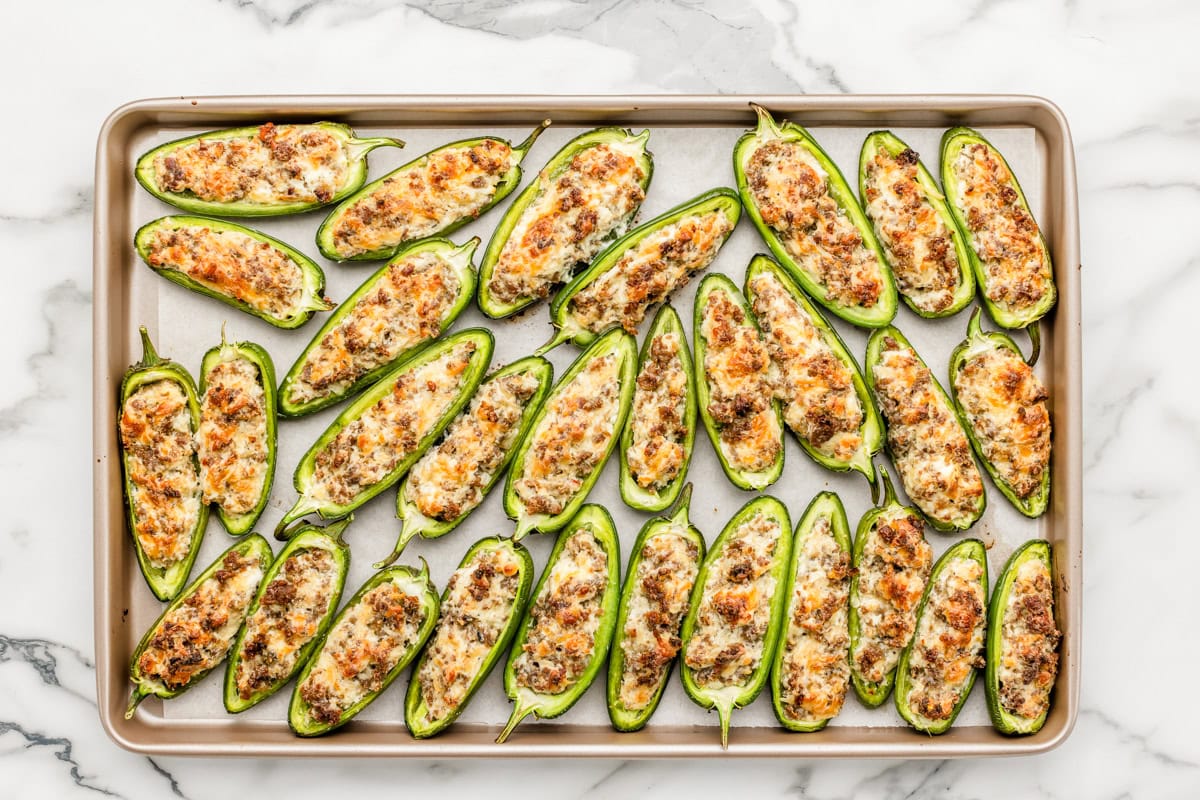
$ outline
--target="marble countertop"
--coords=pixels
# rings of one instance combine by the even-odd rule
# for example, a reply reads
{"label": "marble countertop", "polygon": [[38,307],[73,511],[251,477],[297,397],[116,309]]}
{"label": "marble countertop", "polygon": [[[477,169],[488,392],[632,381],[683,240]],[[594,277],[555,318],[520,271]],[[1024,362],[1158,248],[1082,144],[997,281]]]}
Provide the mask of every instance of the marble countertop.
{"label": "marble countertop", "polygon": [[[1200,652],[1192,624],[1175,630],[1195,601],[1190,569],[1200,555],[1187,497],[1200,463],[1200,411],[1188,344],[1200,278],[1200,254],[1193,231],[1200,217],[1200,65],[1193,39],[1200,11],[1185,2],[1120,3],[1113,0],[936,0],[899,13],[895,2],[807,4],[794,0],[571,1],[440,0],[406,3],[359,0],[136,0],[124,3],[24,3],[6,8],[0,63],[9,122],[0,127],[6,190],[0,201],[0,250],[6,275],[5,345],[0,352],[0,465],[6,521],[0,529],[0,790],[4,797],[219,798],[233,791],[301,797],[346,781],[364,789],[474,794],[514,785],[527,797],[745,793],[763,797],[1194,797],[1200,794],[1200,699],[1166,688]],[[467,92],[1015,92],[1045,95],[1063,107],[1073,127],[1078,159],[1084,276],[1085,508],[1084,665],[1079,723],[1064,747],[1040,757],[981,761],[561,762],[444,762],[149,759],[119,750],[102,733],[95,710],[91,604],[90,403],[92,174],[96,132],[111,109],[136,97],[242,93]]]}

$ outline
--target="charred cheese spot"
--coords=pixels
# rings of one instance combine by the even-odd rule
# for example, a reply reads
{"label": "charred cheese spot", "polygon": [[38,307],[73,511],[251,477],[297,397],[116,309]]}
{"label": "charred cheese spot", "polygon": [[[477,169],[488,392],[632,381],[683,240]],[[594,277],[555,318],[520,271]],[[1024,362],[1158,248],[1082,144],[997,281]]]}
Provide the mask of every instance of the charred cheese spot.
{"label": "charred cheese spot", "polygon": [[680,333],[670,332],[657,335],[650,346],[646,360],[637,378],[632,404],[632,426],[630,444],[626,452],[626,459],[632,476],[639,486],[649,491],[656,491],[670,483],[679,474],[685,459],[684,441],[688,432],[685,417],[687,377],[683,363]]}
{"label": "charred cheese spot", "polygon": [[266,396],[258,366],[242,356],[217,362],[205,377],[206,389],[201,401],[201,421],[196,434],[196,445],[200,466],[204,503],[216,503],[228,514],[244,514],[253,510],[262,496],[267,472],[270,445],[267,427]]}
{"label": "charred cheese spot", "polygon": [[1050,571],[1040,559],[1028,559],[1019,566],[1003,610],[1000,661],[997,671],[1001,707],[1010,714],[1027,719],[1035,719],[1047,710],[1058,669],[1057,647],[1061,638],[1053,617],[1053,589]]}

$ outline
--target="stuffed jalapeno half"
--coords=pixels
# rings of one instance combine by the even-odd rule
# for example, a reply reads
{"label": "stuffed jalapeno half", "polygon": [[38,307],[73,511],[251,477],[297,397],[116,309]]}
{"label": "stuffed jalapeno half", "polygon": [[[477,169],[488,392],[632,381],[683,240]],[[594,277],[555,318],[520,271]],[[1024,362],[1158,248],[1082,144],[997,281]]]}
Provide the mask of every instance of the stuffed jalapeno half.
{"label": "stuffed jalapeno half", "polygon": [[398,491],[396,513],[403,524],[393,553],[375,567],[384,566],[398,557],[409,540],[418,533],[424,538],[436,538],[447,534],[461,523],[480,505],[504,474],[521,441],[528,431],[550,388],[553,372],[551,364],[539,356],[530,356],[512,363],[488,377],[480,386],[468,405],[448,427],[443,438],[417,461],[401,483]]}
{"label": "stuffed jalapeno half", "polygon": [[646,147],[649,129],[637,135],[628,130],[613,127],[596,129],[577,136],[560,149],[506,210],[490,240],[481,262],[478,302],[482,312],[493,318],[506,317],[549,295],[554,287],[569,280],[577,264],[590,262],[611,239],[622,234],[642,204],[653,173],[653,159]]}
{"label": "stuffed jalapeno half", "polygon": [[265,509],[271,492],[276,463],[277,429],[274,367],[270,355],[260,346],[251,342],[227,343],[222,330],[222,341],[203,356],[200,374],[200,421],[195,438],[204,503],[215,505],[218,518],[231,535],[242,535],[252,529]]}
{"label": "stuffed jalapeno half", "polygon": [[682,644],[680,634],[698,572],[706,550],[704,537],[688,520],[692,488],[688,483],[670,516],[653,518],[643,526],[633,546],[621,596],[616,625],[616,640],[611,648],[607,677],[607,700],[609,716],[615,729],[622,731],[635,731],[643,728],[659,704]]}
{"label": "stuffed jalapeno half", "polygon": [[300,213],[342,199],[362,186],[367,177],[367,153],[381,146],[403,147],[403,141],[388,137],[358,138],[349,126],[331,122],[275,125],[269,122],[262,125],[211,131],[161,144],[139,157],[134,173],[138,182],[155,197],[191,213],[241,217],[273,216]]}
{"label": "stuffed jalapeno half", "polygon": [[418,661],[407,689],[405,708],[405,722],[411,734],[418,739],[435,735],[451,725],[465,709],[472,697],[507,652],[528,601],[535,567],[527,550],[520,544],[509,539],[490,537],[474,543],[449,579],[442,596],[438,622]]}
{"label": "stuffed jalapeno half", "polygon": [[969,255],[983,301],[996,324],[1006,328],[1025,328],[1046,314],[1055,303],[1057,295],[1049,249],[1016,178],[1003,156],[976,130],[957,126],[943,134],[941,159],[942,181],[949,206],[971,246]]}
{"label": "stuffed jalapeno half", "polygon": [[733,159],[738,189],[749,216],[777,259],[812,298],[837,316],[859,327],[876,328],[889,324],[897,310],[896,284],[873,230],[841,172],[807,130],[789,121],[779,125],[764,108],[754,105],[758,118],[757,128],[744,134],[735,145]]}
{"label": "stuffed jalapeno half", "polygon": [[504,674],[505,692],[515,705],[508,722],[496,741],[502,744],[522,720],[532,714],[542,719],[560,716],[573,706],[594,681],[604,663],[615,630],[620,591],[620,548],[616,530],[608,511],[597,505],[584,505],[559,536],[519,626]]}
{"label": "stuffed jalapeno half", "polygon": [[716,710],[719,716],[722,748],[727,748],[731,712],[754,701],[766,683],[781,632],[786,598],[784,587],[791,549],[791,523],[786,507],[771,496],[760,496],[748,502],[732,517],[706,555],[696,579],[682,631],[681,681],[689,697],[700,706]]}
{"label": "stuffed jalapeno half", "polygon": [[350,516],[322,528],[304,523],[272,563],[249,607],[245,621],[233,645],[226,667],[223,702],[228,713],[239,713],[256,705],[277,692],[304,666],[320,638],[329,629],[342,594],[350,560],[350,549],[341,537],[354,516]]}
{"label": "stuffed jalapeno half", "polygon": [[874,483],[873,455],[883,446],[883,425],[855,360],[836,331],[776,262],[763,255],[753,257],[746,274],[745,294],[758,323],[776,373],[774,393],[782,405],[783,420],[806,453],[820,465],[835,471],[855,470]]}
{"label": "stuffed jalapeno half", "polygon": [[655,512],[664,510],[675,501],[684,485],[695,439],[697,404],[693,362],[680,317],[669,304],[660,307],[640,351],[638,369],[631,410],[620,440],[620,493],[626,504],[637,510]]}
{"label": "stuffed jalapeno half", "polygon": [[988,611],[985,686],[988,706],[993,726],[1002,733],[1010,735],[1032,734],[1041,729],[1048,713],[1059,664],[1057,649],[1062,636],[1055,623],[1054,612],[1053,569],[1050,544],[1043,540],[1031,540],[1018,548],[1009,559],[996,581]]}
{"label": "stuffed jalapeno half", "polygon": [[439,337],[458,317],[473,297],[476,278],[471,257],[480,240],[473,239],[458,247],[447,239],[426,239],[407,247],[369,277],[331,314],[285,375],[279,390],[279,412],[286,417],[297,417],[326,408],[365,389],[406,355]]}
{"label": "stuffed jalapeno half", "polygon": [[849,622],[851,679],[860,701],[869,708],[879,706],[887,699],[895,682],[897,664],[915,629],[918,606],[928,580],[933,562],[932,549],[924,537],[924,520],[916,509],[900,505],[885,466],[879,469],[885,490],[882,504],[866,513],[859,522],[853,544],[853,573],[850,586]]}
{"label": "stuffed jalapeno half", "polygon": [[918,731],[934,735],[944,733],[950,728],[974,685],[977,670],[984,666],[988,576],[985,545],[974,538],[957,542],[942,555],[934,565],[917,612],[917,622],[913,638],[901,654],[896,673],[895,706],[901,717]]}
{"label": "stuffed jalapeno half", "polygon": [[516,450],[507,477],[504,496],[505,513],[517,522],[514,538],[519,540],[531,531],[552,533],[562,529],[581,507],[616,445],[632,404],[638,351],[633,337],[619,329],[612,329],[585,349],[551,390]]}
{"label": "stuffed jalapeno half", "polygon": [[491,333],[483,329],[466,329],[423,349],[397,364],[393,369],[343,411],[308,450],[296,467],[293,483],[300,497],[276,527],[276,538],[286,538],[286,528],[293,520],[314,512],[327,519],[341,518],[397,482],[431,445],[470,398],[481,381],[491,360],[494,343]]}
{"label": "stuffed jalapeno half", "polygon": [[234,543],[198,576],[164,611],[142,637],[131,658],[129,678],[135,684],[124,716],[131,719],[142,700],[152,695],[165,700],[173,698],[195,685],[225,659],[246,616],[247,611],[272,560],[272,549],[260,535],[253,534]]}
{"label": "stuffed jalapeno half", "polygon": [[1051,423],[1047,402],[1049,393],[1011,338],[1000,332],[982,332],[981,311],[977,308],[969,322],[966,339],[952,352],[949,369],[951,394],[967,435],[977,455],[998,489],[1024,516],[1037,517],[1044,513],[1048,505],[1050,489]]}
{"label": "stuffed jalapeno half", "polygon": [[903,300],[918,316],[933,318],[953,315],[969,304],[975,293],[975,281],[970,259],[970,249],[937,183],[921,161],[919,155],[891,131],[881,130],[870,133],[863,143],[859,164],[859,192],[863,207],[889,264]]}
{"label": "stuffed jalapeno half", "polygon": [[702,279],[695,298],[693,338],[698,409],[705,429],[726,475],[734,485],[747,490],[760,490],[775,482],[781,474],[784,462],[782,413],[779,402],[775,399],[769,352],[748,303],[730,279],[723,274],[713,273]]}
{"label": "stuffed jalapeno half", "polygon": [[192,377],[179,363],[159,357],[144,326],[140,328],[143,358],[128,370],[121,383],[118,431],[121,450],[128,525],[133,538],[139,568],[154,595],[162,601],[172,600],[184,586],[201,545],[207,522],[208,507],[205,503],[194,435],[201,424],[200,407]]}
{"label": "stuffed jalapeno half", "polygon": [[949,398],[921,357],[898,329],[890,326],[873,332],[867,343],[866,378],[886,422],[888,450],[908,496],[937,530],[950,532],[969,529],[980,517],[986,506],[986,494],[963,424]]}
{"label": "stuffed jalapeno half", "polygon": [[771,670],[772,703],[777,719],[786,729],[803,732],[820,730],[841,711],[850,685],[848,612],[850,583],[852,574],[850,532],[844,508],[837,494],[822,491],[811,502],[797,526],[793,538],[791,556],[782,590],[786,598],[779,647],[775,650]]}
{"label": "stuffed jalapeno half", "polygon": [[544,352],[567,340],[584,347],[609,327],[620,326],[634,336],[649,309],[686,284],[692,275],[702,271],[710,265],[736,226],[741,214],[741,205],[736,192],[718,187],[670,210],[621,237],[593,260],[589,267],[558,293],[551,306],[551,321],[558,328],[553,338],[538,351]]}
{"label": "stuffed jalapeno half", "polygon": [[318,641],[314,652],[301,671],[290,700],[288,716],[288,725],[297,736],[308,737],[323,735],[347,723],[380,695],[416,656],[432,632],[439,613],[439,598],[423,560],[420,570],[406,566],[394,566],[374,574],[344,606],[329,629]]}
{"label": "stuffed jalapeno half", "polygon": [[308,321],[315,311],[329,311],[335,305],[324,296],[325,276],[320,267],[308,257],[274,237],[227,221],[191,216],[167,216],[147,223],[135,234],[135,248],[139,256],[154,272],[175,283],[205,296],[215,299],[279,328],[294,329]]}
{"label": "stuffed jalapeno half", "polygon": [[391,258],[404,246],[423,238],[448,235],[492,208],[516,188],[522,177],[521,161],[549,122],[537,126],[525,141],[514,147],[508,140],[490,136],[453,142],[436,148],[359,189],[331,211],[315,234],[320,254],[331,260],[341,262]]}

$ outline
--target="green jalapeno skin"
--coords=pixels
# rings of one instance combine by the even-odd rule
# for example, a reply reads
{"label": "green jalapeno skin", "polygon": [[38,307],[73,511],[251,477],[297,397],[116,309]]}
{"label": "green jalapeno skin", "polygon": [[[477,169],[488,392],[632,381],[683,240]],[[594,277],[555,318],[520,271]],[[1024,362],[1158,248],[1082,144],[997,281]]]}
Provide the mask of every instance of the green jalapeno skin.
{"label": "green jalapeno skin", "polygon": [[551,305],[551,321],[556,328],[554,336],[536,352],[545,353],[567,340],[582,348],[590,344],[599,335],[581,325],[572,313],[571,302],[577,295],[601,277],[614,269],[625,255],[633,250],[648,236],[691,217],[700,217],[715,213],[723,213],[730,224],[730,229],[716,246],[711,260],[715,260],[720,249],[736,227],[741,215],[741,202],[733,190],[723,187],[710,190],[669,210],[629,232],[613,243],[592,260],[591,264],[557,294]]}
{"label": "green jalapeno skin", "polygon": [[[513,713],[496,741],[503,744],[522,720],[532,714],[541,719],[555,718],[567,712],[591,686],[605,662],[615,631],[620,591],[620,546],[616,528],[607,510],[597,504],[588,504],[581,507],[567,526],[570,533],[558,537],[550,554],[547,564],[525,609],[504,672],[505,693],[514,703]],[[601,600],[600,622],[593,639],[593,649],[587,666],[577,681],[560,694],[539,693],[520,686],[517,681],[516,664],[533,625],[533,610],[538,598],[546,588],[552,570],[570,538],[586,529],[606,553],[607,581]]]}
{"label": "green jalapeno skin", "polygon": [[[439,596],[429,574],[428,566],[422,558],[420,569],[402,565],[390,567],[375,574],[362,585],[345,605],[318,641],[295,682],[289,705],[288,726],[299,737],[312,737],[324,735],[346,724],[383,693],[415,658],[433,631],[440,610]],[[301,696],[301,687],[317,663],[330,635],[342,620],[358,606],[366,593],[388,581],[407,585],[412,593],[420,596],[420,605],[424,616],[415,637],[402,655],[387,673],[379,689],[369,693],[342,713],[335,723],[327,723],[314,719],[310,712],[310,706]]]}
{"label": "green jalapeno skin", "polygon": [[[151,270],[162,277],[197,293],[216,300],[282,329],[295,329],[307,322],[316,311],[329,311],[335,306],[325,295],[325,276],[321,268],[311,259],[289,245],[262,232],[223,220],[196,216],[174,215],[156,219],[139,228],[134,237],[135,248],[139,256]],[[161,231],[170,231],[189,227],[210,229],[217,232],[244,235],[282,254],[300,269],[302,276],[302,297],[298,310],[284,316],[275,316],[212,286],[205,285],[182,272],[169,266],[157,267],[151,264],[149,250],[153,237]]]}
{"label": "green jalapeno skin", "polygon": [[[521,191],[505,212],[491,238],[481,261],[479,275],[478,305],[483,313],[492,318],[508,317],[537,301],[537,297],[520,297],[510,303],[505,303],[491,296],[490,284],[495,267],[506,244],[525,210],[570,164],[578,154],[592,147],[604,144],[635,144],[639,146],[639,153],[636,159],[645,177],[639,182],[643,192],[648,189],[653,175],[653,156],[645,147],[650,134],[648,129],[637,135],[626,129],[607,127],[585,132],[568,142],[548,161],[531,184]],[[617,237],[637,212],[636,206],[615,228],[609,238]]]}
{"label": "green jalapeno skin", "polygon": [[134,686],[125,714],[126,719],[132,718],[138,705],[147,697],[155,696],[165,700],[178,696],[199,682],[224,661],[225,657],[208,668],[193,675],[186,684],[172,689],[158,681],[143,676],[139,667],[140,658],[152,641],[157,630],[167,615],[186,602],[204,582],[222,567],[225,557],[234,551],[245,557],[256,557],[260,562],[265,575],[272,563],[272,550],[264,538],[256,533],[235,542],[224,551],[169,604],[144,634],[131,657],[129,672],[130,680]]}
{"label": "green jalapeno skin", "polygon": [[221,343],[207,351],[202,360],[200,374],[199,395],[202,399],[208,389],[208,375],[219,364],[239,360],[249,361],[258,371],[259,381],[264,393],[263,398],[266,429],[267,453],[264,479],[259,498],[253,509],[243,514],[230,513],[216,503],[217,516],[229,534],[239,536],[248,532],[254,527],[265,509],[270,496],[276,467],[277,445],[277,429],[275,375],[273,362],[268,352],[258,344],[246,341],[233,343],[226,342],[223,329]]}
{"label": "green jalapeno skin", "polygon": [[[489,376],[480,387],[490,381],[526,372],[535,376],[538,382],[538,389],[524,404],[516,435],[510,447],[497,468],[481,489],[481,501],[451,520],[443,521],[425,516],[407,497],[409,474],[402,480],[397,493],[396,514],[402,525],[394,550],[387,558],[374,565],[377,569],[387,565],[397,559],[409,541],[418,534],[424,539],[435,539],[450,533],[472,514],[504,476],[521,443],[527,435],[550,390],[553,377],[553,366],[541,356],[529,356],[512,363]],[[467,414],[468,405],[460,414]]]}
{"label": "green jalapeno skin", "polygon": [[438,334],[444,333],[470,303],[475,290],[476,277],[471,258],[480,240],[474,238],[460,246],[444,238],[430,238],[418,241],[401,249],[385,264],[370,276],[326,318],[324,323],[284,376],[278,392],[279,414],[286,418],[295,418],[314,413],[356,395],[371,385],[409,355],[428,345],[432,339],[418,342],[396,354],[392,359],[362,374],[348,386],[307,400],[298,399],[295,395],[296,386],[313,355],[326,337],[341,325],[387,275],[392,265],[423,253],[433,254],[448,263],[459,282],[458,295],[441,317]]}
{"label": "green jalapeno skin", "polygon": [[240,217],[259,217],[295,214],[337,202],[360,188],[367,178],[367,153],[381,146],[404,147],[403,141],[389,137],[358,138],[348,125],[323,121],[300,127],[310,127],[328,133],[344,142],[351,162],[344,185],[327,200],[282,202],[226,201],[203,200],[190,192],[172,192],[161,189],[156,182],[154,162],[156,158],[202,140],[209,141],[255,138],[260,128],[256,125],[205,132],[164,143],[139,156],[134,172],[135,179],[153,196],[190,213]]}
{"label": "green jalapeno skin", "polygon": [[354,520],[352,515],[323,527],[303,523],[275,559],[263,579],[246,615],[247,623],[255,615],[261,605],[265,592],[279,572],[290,558],[305,550],[321,549],[327,551],[334,561],[336,572],[335,584],[314,635],[300,648],[292,670],[270,686],[254,693],[248,698],[243,699],[238,692],[236,678],[238,666],[244,656],[244,641],[247,631],[247,624],[243,622],[227,660],[223,698],[225,709],[230,713],[239,713],[252,707],[278,692],[304,667],[317,644],[329,629],[342,594],[350,562],[350,548],[342,539],[346,527]]}
{"label": "green jalapeno skin", "polygon": [[[421,673],[436,635],[436,630],[427,642],[413,671],[407,690],[405,702],[405,721],[411,735],[418,739],[430,738],[448,728],[465,710],[470,701],[508,650],[527,606],[533,581],[534,567],[530,554],[524,546],[510,539],[495,536],[481,539],[469,549],[459,565],[460,569],[469,565],[482,552],[506,549],[516,556],[521,564],[519,585],[503,629],[476,673],[458,706],[443,718],[433,721],[427,719],[428,708],[422,696]],[[448,586],[441,597],[441,607],[445,608],[451,590]]]}
{"label": "green jalapeno skin", "polygon": [[823,341],[850,373],[854,390],[863,412],[863,421],[859,428],[862,444],[852,460],[843,460],[822,453],[793,429],[793,434],[805,453],[823,467],[838,472],[852,470],[860,473],[872,484],[875,480],[874,456],[884,445],[884,428],[871,393],[867,388],[859,365],[836,330],[794,282],[787,271],[772,259],[764,255],[755,255],[747,269],[744,286],[745,295],[750,305],[754,305],[756,294],[752,287],[757,278],[768,275],[777,279],[790,296],[806,314]]}
{"label": "green jalapeno skin", "polygon": [[1053,276],[1053,264],[1047,244],[1039,226],[1037,239],[1050,272],[1046,280],[1046,289],[1042,297],[1028,308],[1012,310],[992,301],[989,295],[990,279],[976,247],[965,217],[959,206],[961,187],[952,167],[963,148],[976,144],[985,145],[998,160],[1003,163],[1012,179],[1009,187],[1014,190],[1018,204],[1032,218],[1032,213],[1014,172],[999,151],[977,131],[968,127],[954,127],[944,133],[941,144],[941,163],[942,181],[948,206],[968,244],[969,260],[980,290],[981,301],[996,324],[1008,329],[1029,327],[1043,317],[1056,303],[1057,291]]}
{"label": "green jalapeno skin", "polygon": [[949,369],[949,387],[957,414],[977,457],[1003,496],[1025,517],[1036,518],[1045,513],[1049,503],[1051,474],[1051,465],[1047,462],[1038,488],[1033,494],[1023,498],[1018,495],[1013,486],[1002,477],[994,464],[986,457],[982,444],[958,395],[956,377],[969,360],[979,353],[994,349],[1008,349],[1023,359],[1022,351],[1009,336],[999,331],[983,332],[981,328],[981,310],[977,308],[969,321],[966,339],[957,346],[951,355]]}
{"label": "green jalapeno skin", "polygon": [[[803,288],[807,294],[836,316],[859,327],[876,328],[889,324],[894,317],[898,307],[896,284],[888,263],[871,225],[839,168],[805,128],[792,122],[777,123],[766,109],[753,104],[758,117],[757,127],[745,133],[735,144],[733,158],[737,187],[749,217],[778,261]],[[874,253],[879,265],[882,286],[879,298],[873,307],[843,304],[831,298],[828,292],[789,252],[777,233],[764,220],[749,184],[747,166],[755,151],[764,144],[776,140],[794,142],[804,148],[821,166],[827,174],[829,194],[855,226],[865,246]]]}
{"label": "green jalapeno skin", "polygon": [[[918,361],[928,369],[927,365],[915,348],[897,328],[890,326],[873,331],[868,340],[865,366],[866,370],[866,381],[872,392],[877,396],[875,371],[881,360],[885,338],[891,337],[904,347],[910,350]],[[982,490],[980,496],[972,513],[949,520],[938,519],[916,504],[921,515],[937,530],[943,532],[955,532],[967,530],[977,522],[984,513],[987,503],[987,492]],[[962,431],[964,436],[970,441],[964,422],[956,407],[930,369],[931,386],[934,393],[939,396],[950,412],[955,423]],[[977,469],[972,456],[972,467]],[[902,483],[904,473],[900,473]]]}
{"label": "green jalapeno skin", "polygon": [[[796,577],[806,540],[819,520],[827,518],[835,541],[843,553],[850,555],[852,549],[849,526],[843,504],[837,494],[826,491],[818,494],[810,503],[797,525],[792,540],[791,553],[783,588],[785,600],[779,641],[771,666],[771,689],[773,710],[780,724],[788,730],[800,732],[812,732],[824,728],[830,720],[824,719],[813,721],[795,718],[785,709],[783,701],[784,685],[784,660],[787,648],[787,633],[795,608],[794,596]],[[849,648],[847,644],[845,661],[849,662]]]}
{"label": "green jalapeno skin", "polygon": [[[688,612],[683,624],[680,672],[685,691],[692,700],[702,707],[716,710],[719,716],[722,748],[727,749],[731,714],[736,709],[748,705],[756,699],[767,682],[782,630],[786,596],[782,589],[786,579],[785,572],[790,561],[792,528],[788,511],[782,502],[768,495],[762,495],[747,502],[730,520],[706,554],[694,584]],[[726,686],[719,689],[706,689],[697,684],[691,667],[687,665],[686,655],[690,641],[695,631],[709,571],[723,553],[734,533],[745,523],[760,513],[777,521],[780,529],[779,543],[772,555],[771,573],[775,580],[775,591],[770,601],[770,616],[759,663],[744,684]]]}
{"label": "green jalapeno skin", "polygon": [[982,567],[980,579],[983,597],[987,598],[988,584],[986,550],[982,541],[971,537],[958,542],[943,553],[934,565],[917,610],[917,626],[914,636],[902,652],[897,666],[894,700],[897,711],[904,720],[916,730],[932,735],[944,734],[950,728],[960,712],[973,687],[978,669],[972,668],[964,680],[958,699],[949,718],[944,720],[930,720],[911,707],[908,702],[911,677],[909,665],[913,645],[928,603],[931,592],[941,573],[951,561],[961,558],[968,558],[977,561]]}
{"label": "green jalapeno skin", "polygon": [[1003,708],[1000,697],[999,672],[1002,661],[1003,627],[1005,610],[1019,569],[1026,561],[1037,560],[1042,562],[1050,575],[1054,575],[1051,545],[1047,541],[1034,539],[1023,544],[1015,550],[1006,563],[996,581],[988,608],[986,660],[984,683],[990,718],[995,729],[1004,735],[1027,735],[1035,733],[1042,728],[1049,713],[1049,705],[1037,717],[1029,718],[1012,714]]}
{"label": "green jalapeno skin", "polygon": [[712,392],[709,385],[705,365],[708,343],[703,333],[704,313],[708,297],[715,292],[723,292],[744,311],[743,325],[751,326],[761,340],[761,332],[751,308],[743,295],[728,277],[720,273],[709,273],[699,284],[694,303],[693,343],[694,349],[694,369],[699,415],[725,474],[736,487],[749,491],[762,490],[774,483],[781,475],[784,463],[783,433],[784,427],[781,405],[777,399],[772,399],[771,404],[779,432],[779,448],[774,461],[766,468],[753,472],[738,469],[730,461],[723,449],[719,427],[708,410]]}
{"label": "green jalapeno skin", "polygon": [[[580,510],[617,443],[631,407],[636,376],[637,346],[633,337],[616,327],[597,339],[581,353],[550,391],[517,447],[508,472],[504,494],[504,508],[507,515],[517,523],[513,538],[518,541],[530,532],[553,533],[563,529]],[[549,412],[553,401],[593,359],[605,357],[611,353],[617,356],[620,387],[618,412],[609,439],[599,460],[571,499],[557,515],[530,513],[516,491],[516,483],[523,475],[537,429]]]}
{"label": "green jalapeno skin", "polygon": [[[390,259],[413,242],[426,238],[447,236],[487,212],[510,194],[519,185],[522,175],[521,163],[534,143],[551,121],[546,119],[520,144],[513,148],[509,140],[496,137],[480,137],[448,143],[432,150],[401,166],[352,193],[331,210],[317,231],[316,243],[321,254],[330,261],[345,262]],[[425,167],[431,157],[448,150],[472,148],[487,142],[496,142],[510,147],[513,154],[512,165],[499,180],[492,195],[485,204],[472,213],[449,220],[424,236],[402,240],[395,244],[348,256],[339,251],[334,235],[334,228],[350,209],[363,200],[368,200],[390,181],[410,170]]]}
{"label": "green jalapeno skin", "polygon": [[[276,539],[287,540],[287,525],[303,516],[315,512],[325,519],[338,519],[349,514],[375,496],[396,483],[436,440],[474,393],[489,365],[494,347],[493,335],[484,328],[466,329],[417,351],[399,362],[383,377],[342,412],[309,449],[296,467],[293,484],[300,497],[281,520],[275,531]],[[379,481],[363,489],[345,505],[315,497],[316,458],[346,426],[358,419],[378,402],[392,392],[397,381],[407,373],[439,358],[464,342],[472,342],[476,347],[461,377],[457,397],[422,437],[413,452],[399,462]]]}
{"label": "green jalapeno skin", "polygon": [[[206,528],[208,516],[208,507],[201,496],[198,515],[191,532],[191,539],[186,556],[169,567],[161,568],[153,565],[137,537],[138,520],[133,500],[133,488],[129,475],[128,456],[122,445],[122,466],[127,518],[140,570],[155,597],[163,601],[173,600],[185,585],[199,551]],[[122,380],[118,413],[118,443],[121,443],[120,420],[127,402],[140,387],[162,380],[174,382],[182,389],[187,401],[192,436],[200,425],[200,408],[196,388],[192,378],[185,368],[173,360],[161,358],[156,351],[146,329],[143,325],[139,328],[143,352],[142,359],[128,370]],[[193,453],[193,462],[199,484],[200,470],[198,458]]]}

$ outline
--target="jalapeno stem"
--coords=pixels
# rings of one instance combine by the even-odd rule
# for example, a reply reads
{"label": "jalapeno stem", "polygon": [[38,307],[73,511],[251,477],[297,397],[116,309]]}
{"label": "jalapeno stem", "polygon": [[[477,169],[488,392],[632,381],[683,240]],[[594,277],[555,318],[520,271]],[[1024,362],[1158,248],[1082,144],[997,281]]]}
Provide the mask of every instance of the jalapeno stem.
{"label": "jalapeno stem", "polygon": [[275,538],[280,541],[286,541],[293,537],[298,530],[299,526],[289,527],[291,523],[310,513],[318,510],[319,504],[311,498],[301,497],[296,502],[294,506],[285,514],[276,527],[274,533]]}
{"label": "jalapeno stem", "polygon": [[690,503],[693,491],[693,485],[690,481],[685,486],[681,492],[669,516],[669,520],[675,524],[686,528],[690,525],[689,518],[689,511]]}
{"label": "jalapeno stem", "polygon": [[533,713],[536,707],[536,703],[531,703],[527,705],[519,704],[515,706],[511,715],[505,727],[495,741],[498,744],[503,744],[520,723],[520,722]]}
{"label": "jalapeno stem", "polygon": [[1025,327],[1031,342],[1031,352],[1030,356],[1027,360],[1028,365],[1031,367],[1035,366],[1040,356],[1041,348],[1040,321],[1036,321]]}
{"label": "jalapeno stem", "polygon": [[388,146],[400,148],[404,148],[406,144],[403,140],[392,137],[382,137],[360,138],[355,137],[348,140],[348,148],[350,159],[355,160],[380,147]]}
{"label": "jalapeno stem", "polygon": [[512,148],[514,153],[518,153],[523,156],[531,147],[545,130],[545,129],[551,125],[551,120],[548,118],[542,121],[527,137],[523,142]]}
{"label": "jalapeno stem", "polygon": [[516,529],[512,537],[514,542],[517,542],[524,538],[530,531],[535,529],[539,521],[536,515],[530,515],[526,513],[519,514]]}
{"label": "jalapeno stem", "polygon": [[143,700],[152,693],[146,690],[141,684],[138,684],[131,694],[124,716],[127,720],[133,717],[137,708]]}
{"label": "jalapeno stem", "polygon": [[556,331],[548,341],[534,351],[534,355],[541,356],[554,349],[564,342],[568,341],[580,332],[579,330],[571,330],[571,325],[564,322]]}
{"label": "jalapeno stem", "polygon": [[373,569],[378,570],[391,565],[399,558],[408,542],[422,531],[427,518],[413,508],[409,515],[405,517],[401,530],[393,550],[388,556],[372,565]]}
{"label": "jalapeno stem", "polygon": [[143,367],[150,367],[161,363],[163,359],[159,356],[152,342],[145,326],[140,326],[139,329],[140,338],[143,351],[141,362],[138,366]]}

